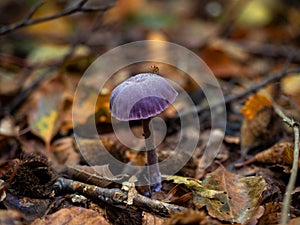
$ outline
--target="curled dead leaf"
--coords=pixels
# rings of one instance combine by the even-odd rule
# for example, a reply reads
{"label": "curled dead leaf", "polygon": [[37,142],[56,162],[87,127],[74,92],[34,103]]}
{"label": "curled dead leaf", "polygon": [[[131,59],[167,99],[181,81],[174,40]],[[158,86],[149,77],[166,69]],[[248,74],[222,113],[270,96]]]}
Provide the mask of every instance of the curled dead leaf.
{"label": "curled dead leaf", "polygon": [[110,223],[101,215],[97,212],[93,210],[83,208],[79,207],[71,207],[73,208],[66,209],[62,209],[58,211],[53,214],[47,216],[42,219],[37,219],[31,224],[34,225],[46,225],[44,224],[51,225],[63,224],[76,225],[95,225],[93,224],[109,225]]}
{"label": "curled dead leaf", "polygon": [[41,138],[46,143],[46,149],[49,153],[50,147],[50,143],[52,139],[59,129],[62,121],[61,118],[62,111],[65,98],[64,94],[65,86],[63,79],[60,77],[55,77],[41,85],[37,91],[33,93],[31,101],[29,101],[30,106],[28,117],[30,128],[33,133]]}
{"label": "curled dead leaf", "polygon": [[216,198],[210,199],[199,196],[194,200],[197,207],[198,204],[199,206],[206,205],[209,215],[215,218],[226,221],[240,223],[244,224],[248,222],[253,221],[259,218],[263,215],[263,208],[259,205],[262,199],[262,193],[266,187],[266,183],[262,177],[253,176],[247,177],[243,177],[239,175],[234,174],[226,170],[224,167],[220,166],[217,170],[207,175],[202,183],[204,187],[210,188],[216,190],[225,192],[227,194],[220,195]]}
{"label": "curled dead leaf", "polygon": [[251,96],[244,106],[241,111],[245,118],[243,121],[241,129],[241,150],[242,156],[246,156],[249,151],[255,149],[259,147],[264,148],[269,146],[275,143],[278,139],[281,134],[281,122],[274,110],[270,100],[262,94],[256,94]]}

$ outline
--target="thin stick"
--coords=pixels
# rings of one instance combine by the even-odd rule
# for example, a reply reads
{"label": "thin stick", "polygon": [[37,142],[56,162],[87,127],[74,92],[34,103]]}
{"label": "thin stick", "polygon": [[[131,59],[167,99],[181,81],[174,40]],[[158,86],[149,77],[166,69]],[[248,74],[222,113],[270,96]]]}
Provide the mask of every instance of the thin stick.
{"label": "thin stick", "polygon": [[[241,92],[237,94],[233,95],[226,96],[223,101],[219,101],[211,105],[207,105],[203,106],[200,105],[196,106],[197,113],[200,114],[200,113],[205,111],[210,110],[218,106],[223,104],[227,104],[241,98],[248,96],[248,95],[256,92],[260,89],[272,83],[280,81],[283,78],[288,75],[293,74],[300,73],[300,67],[296,67],[296,68],[288,70],[284,70],[277,74],[272,74],[267,78],[261,82],[252,86],[244,91]],[[181,117],[189,115],[190,113],[194,112],[194,109],[190,110],[189,109],[185,111],[184,111],[179,115],[183,116]],[[179,119],[179,116],[176,118],[174,119]]]}
{"label": "thin stick", "polygon": [[133,201],[132,205],[127,204],[128,193],[119,189],[115,188],[111,189],[98,187],[98,186],[86,184],[81,182],[75,181],[61,177],[58,178],[52,188],[56,191],[71,191],[76,192],[90,198],[112,205],[131,207],[136,210],[137,208],[148,212],[157,215],[165,217],[169,216],[172,214],[181,212],[189,210],[187,208],[167,203],[157,200],[152,199],[144,196],[137,193],[133,195]]}
{"label": "thin stick", "polygon": [[40,18],[34,19],[30,19],[36,11],[43,3],[43,1],[33,6],[28,15],[22,20],[16,23],[6,26],[0,28],[0,35],[4,35],[8,33],[27,26],[36,24],[52,20],[59,18],[79,12],[90,12],[105,11],[110,8],[115,4],[111,3],[107,5],[98,7],[84,7],[84,4],[88,1],[86,0],[81,0],[80,2],[73,7],[67,8],[63,10],[62,11],[49,16],[47,16]]}
{"label": "thin stick", "polygon": [[281,225],[285,225],[288,223],[290,215],[289,212],[292,192],[295,186],[297,175],[298,170],[299,150],[299,123],[298,123],[292,119],[286,116],[277,104],[273,103],[273,104],[275,111],[283,120],[285,122],[291,127],[293,128],[294,134],[294,154],[293,163],[291,171],[291,173],[288,185],[284,196],[282,213],[281,214]]}

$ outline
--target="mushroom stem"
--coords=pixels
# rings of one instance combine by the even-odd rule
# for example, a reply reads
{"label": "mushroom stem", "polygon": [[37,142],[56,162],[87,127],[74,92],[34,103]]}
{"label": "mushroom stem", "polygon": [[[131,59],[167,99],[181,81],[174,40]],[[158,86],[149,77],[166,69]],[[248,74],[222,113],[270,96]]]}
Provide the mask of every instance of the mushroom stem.
{"label": "mushroom stem", "polygon": [[152,192],[156,192],[160,191],[162,186],[161,183],[161,175],[158,163],[157,151],[154,142],[153,133],[151,136],[151,132],[152,128],[150,126],[151,116],[150,118],[144,119],[142,121],[143,130],[143,134],[145,139],[145,145],[147,153],[148,174],[148,178],[151,185],[151,190]]}

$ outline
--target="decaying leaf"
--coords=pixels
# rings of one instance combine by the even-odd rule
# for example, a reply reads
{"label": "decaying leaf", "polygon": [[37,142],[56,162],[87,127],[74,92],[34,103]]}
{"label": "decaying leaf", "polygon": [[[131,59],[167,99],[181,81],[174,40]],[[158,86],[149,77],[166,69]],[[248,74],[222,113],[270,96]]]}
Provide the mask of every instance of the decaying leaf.
{"label": "decaying leaf", "polygon": [[261,94],[256,94],[251,96],[244,106],[241,111],[245,118],[242,125],[241,130],[241,147],[242,155],[245,156],[248,152],[250,150],[260,147],[267,147],[275,143],[281,133],[281,125],[280,120],[273,109],[271,101],[265,96]]}
{"label": "decaying leaf", "polygon": [[110,95],[106,94],[98,95],[98,90],[96,90],[88,86],[83,88],[85,89],[84,93],[82,95],[78,95],[78,99],[75,102],[76,105],[73,106],[72,111],[75,121],[74,120],[75,125],[82,125],[87,123],[89,124],[93,124],[95,123],[95,119],[96,117],[96,122],[110,122],[110,117],[111,119],[109,108],[109,99]]}
{"label": "decaying leaf", "polygon": [[247,102],[245,104],[241,110],[241,113],[244,115],[246,119],[251,120],[252,120],[257,113],[261,110],[266,107],[272,107],[272,102],[265,96],[261,94],[257,94],[252,96],[251,96]]}
{"label": "decaying leaf", "polygon": [[290,163],[289,155],[290,149],[293,153],[293,143],[287,142],[279,142],[273,146],[255,155],[255,160],[259,162],[265,163],[269,163],[278,164],[289,161]]}
{"label": "decaying leaf", "polygon": [[[113,133],[113,137],[108,135],[101,135],[101,140],[99,139],[89,139],[76,137],[76,147],[82,156],[84,160],[90,164],[91,165],[104,165],[108,163],[110,161],[112,156],[121,161],[123,161],[124,156],[122,148],[123,148],[121,144],[116,140],[114,135]],[[114,174],[122,173],[121,172],[124,166],[121,164],[119,165],[114,165],[114,166],[110,168]]]}
{"label": "decaying leaf", "polygon": [[212,70],[215,75],[219,77],[230,77],[238,75],[244,73],[242,65],[235,60],[229,53],[224,51],[224,49],[217,48],[214,46],[209,47],[211,48],[205,48],[202,52],[201,56],[208,65]]}
{"label": "decaying leaf", "polygon": [[261,199],[261,195],[265,188],[266,184],[262,177],[253,176],[251,177],[244,177],[229,172],[224,167],[220,166],[217,170],[207,175],[205,179],[202,183],[203,187],[226,193],[217,196],[214,198],[205,198],[197,194],[194,198],[194,203],[198,208],[205,205],[209,213],[212,217],[231,222],[235,222],[243,224],[250,221],[254,221],[263,215],[263,208],[259,206]]}
{"label": "decaying leaf", "polygon": [[22,220],[23,219],[21,213],[17,212],[19,211],[11,210],[0,210],[0,224],[7,224],[20,225],[24,224]]}
{"label": "decaying leaf", "polygon": [[164,218],[145,212],[143,212],[143,224],[145,225],[149,224],[150,225],[150,224],[161,225],[165,225],[167,220],[168,219]]}
{"label": "decaying leaf", "polygon": [[67,209],[65,208],[58,211],[53,214],[47,216],[42,219],[37,219],[31,224],[34,225],[46,225],[44,224],[51,225],[63,224],[76,225],[95,225],[93,224],[109,225],[109,222],[101,215],[97,212],[93,210],[83,208],[79,207],[74,207]]}
{"label": "decaying leaf", "polygon": [[200,224],[200,221],[204,220],[206,216],[204,212],[202,211],[188,210],[190,211],[178,213],[171,216],[171,217],[167,222],[168,225],[185,224]]}
{"label": "decaying leaf", "polygon": [[174,183],[183,184],[193,193],[193,202],[199,210],[205,205],[210,216],[225,221],[245,224],[246,223],[251,221],[253,224],[257,223],[257,219],[262,216],[264,210],[263,207],[259,206],[261,199],[261,195],[267,185],[261,177],[244,177],[230,173],[223,167],[219,167],[217,170],[207,175],[206,179],[202,182],[196,179],[176,176],[171,176],[166,179],[169,180],[173,180]]}
{"label": "decaying leaf", "polygon": [[216,198],[220,195],[224,194],[224,191],[219,191],[215,189],[210,189],[202,185],[201,181],[197,180],[197,179],[185,177],[177,176],[170,176],[166,178],[168,179],[166,180],[172,180],[174,183],[179,184],[183,184],[189,189],[192,191],[194,196],[201,196],[207,198]]}
{"label": "decaying leaf", "polygon": [[64,101],[64,93],[63,95],[64,88],[63,81],[59,78],[55,78],[43,84],[39,90],[33,96],[32,102],[33,106],[29,113],[29,120],[30,128],[33,133],[43,139],[49,151],[50,142],[53,137],[57,132],[59,128],[61,122],[60,120],[60,116]]}
{"label": "decaying leaf", "polygon": [[300,218],[295,218],[291,220],[290,221],[288,224],[289,225],[299,225],[300,223]]}
{"label": "decaying leaf", "polygon": [[[265,205],[265,210],[264,214],[260,219],[258,225],[276,225],[280,224],[281,215],[282,207],[282,203],[274,202],[270,202]],[[289,224],[297,225],[299,224],[299,220],[298,219],[298,223],[292,223],[292,221],[296,222],[299,217],[299,213],[295,208],[291,207],[290,210],[290,216],[291,220]],[[298,216],[297,220],[293,218],[297,217]]]}
{"label": "decaying leaf", "polygon": [[58,166],[66,166],[75,165],[79,163],[80,161],[80,155],[76,150],[74,144],[74,139],[72,138],[62,138],[55,141],[51,144],[51,153],[50,157],[54,167],[58,170]]}
{"label": "decaying leaf", "polygon": [[[294,143],[290,142],[280,142],[263,151],[258,153],[252,158],[244,162],[234,165],[238,168],[244,166],[245,166],[254,162],[266,163],[269,164],[292,165],[293,161],[294,149]],[[300,169],[300,163],[299,161],[298,166]]]}

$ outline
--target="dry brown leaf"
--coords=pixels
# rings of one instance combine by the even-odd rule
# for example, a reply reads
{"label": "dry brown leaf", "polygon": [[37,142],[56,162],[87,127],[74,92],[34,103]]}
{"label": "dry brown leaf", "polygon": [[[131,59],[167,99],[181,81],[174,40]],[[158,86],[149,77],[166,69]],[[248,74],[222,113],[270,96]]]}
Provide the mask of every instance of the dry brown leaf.
{"label": "dry brown leaf", "polygon": [[168,219],[160,217],[159,217],[149,213],[145,212],[143,212],[143,225],[148,225],[152,224],[159,225],[164,225],[166,224],[166,220]]}
{"label": "dry brown leaf", "polygon": [[[198,224],[202,224],[201,222],[206,219],[206,215],[203,211],[189,210],[187,212],[183,212],[172,215],[170,219],[168,219],[166,224],[169,225],[181,225]],[[219,224],[221,224],[220,222]]]}
{"label": "dry brown leaf", "polygon": [[275,112],[272,106],[271,102],[268,98],[261,94],[256,94],[251,96],[242,109],[242,112],[245,117],[242,124],[241,131],[241,147],[242,155],[245,156],[249,151],[258,147],[266,147],[274,144],[277,140],[281,133],[281,122]]}
{"label": "dry brown leaf", "polygon": [[99,215],[96,211],[79,207],[71,207],[73,208],[66,209],[62,209],[58,211],[53,214],[49,215],[42,219],[37,219],[31,224],[34,225],[55,225],[59,224],[78,225],[92,225],[96,224],[103,225],[110,225],[110,224],[103,216]]}
{"label": "dry brown leaf", "polygon": [[6,224],[19,225],[23,225],[22,216],[18,211],[12,210],[0,210],[0,224]]}
{"label": "dry brown leaf", "polygon": [[211,47],[203,50],[200,54],[202,58],[212,71],[217,77],[228,77],[239,76],[244,73],[244,71],[243,67],[226,52],[221,49]]}
{"label": "dry brown leaf", "polygon": [[300,218],[295,218],[291,220],[290,221],[288,224],[289,225],[299,225],[300,223]]}
{"label": "dry brown leaf", "polygon": [[[255,160],[258,162],[264,163],[281,164],[286,163],[284,164],[292,165],[293,161],[294,145],[292,142],[279,142],[271,147],[255,155]],[[300,168],[300,161],[298,167]]]}
{"label": "dry brown leaf", "polygon": [[61,124],[61,120],[60,115],[61,115],[64,102],[64,91],[65,87],[62,79],[57,76],[55,79],[49,80],[40,86],[40,88],[33,94],[32,99],[29,103],[31,108],[29,111],[28,117],[30,128],[33,133],[41,138],[46,143],[46,149],[49,153],[50,147],[50,143],[53,137],[57,132]]}
{"label": "dry brown leaf", "polygon": [[218,169],[208,175],[202,183],[206,188],[222,191],[226,192],[226,194],[221,195],[217,198],[210,199],[199,196],[197,200],[196,205],[203,206],[201,205],[206,205],[210,216],[223,220],[231,222],[235,222],[244,224],[251,221],[253,222],[262,216],[264,210],[260,205],[262,193],[266,187],[266,184],[262,177],[253,176],[251,177],[244,177],[228,172],[224,167],[220,166]]}
{"label": "dry brown leaf", "polygon": [[259,94],[252,95],[242,108],[241,112],[245,117],[246,119],[251,120],[252,120],[257,113],[261,110],[266,107],[272,107],[272,103],[267,97],[263,95],[258,93]]}
{"label": "dry brown leaf", "polygon": [[[258,225],[276,225],[280,224],[281,215],[282,207],[281,203],[275,202],[270,202],[272,203],[267,203],[265,206],[265,210],[264,214],[259,221]],[[294,218],[294,219],[291,219],[290,223],[287,224],[289,225],[298,225],[300,221],[299,222],[299,218],[300,217],[296,218],[297,210],[291,207],[290,216],[290,218]]]}
{"label": "dry brown leaf", "polygon": [[54,168],[58,171],[59,171],[59,167],[63,167],[73,165],[77,165],[80,161],[81,158],[79,153],[76,150],[74,144],[74,139],[69,137],[65,137],[67,138],[62,138],[55,141],[51,144],[51,149],[49,157],[50,157],[52,163]]}

